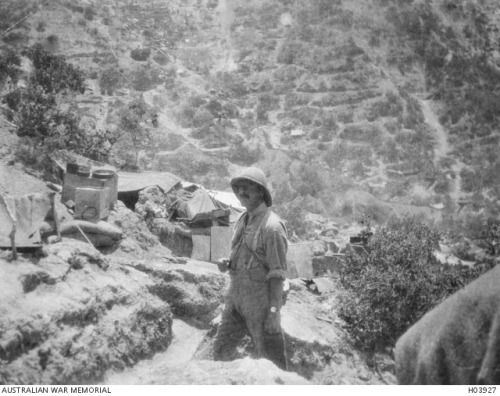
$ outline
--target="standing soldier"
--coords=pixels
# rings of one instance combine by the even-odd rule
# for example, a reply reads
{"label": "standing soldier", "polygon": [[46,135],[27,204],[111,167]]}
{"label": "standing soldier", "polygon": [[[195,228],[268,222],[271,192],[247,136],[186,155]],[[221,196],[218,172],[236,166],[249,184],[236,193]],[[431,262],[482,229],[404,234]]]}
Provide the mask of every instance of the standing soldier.
{"label": "standing soldier", "polygon": [[216,360],[228,360],[238,343],[248,331],[251,335],[257,356],[268,358],[281,368],[287,370],[286,354],[280,316],[280,311],[283,300],[283,288],[287,268],[286,259],[287,245],[286,228],[277,215],[271,211],[272,199],[263,171],[254,167],[246,169],[240,176],[231,179],[231,187],[246,211],[236,223],[231,244],[231,251],[229,259],[223,259],[218,261],[219,269],[223,272],[229,270],[231,282],[224,309],[214,342],[214,356]]}

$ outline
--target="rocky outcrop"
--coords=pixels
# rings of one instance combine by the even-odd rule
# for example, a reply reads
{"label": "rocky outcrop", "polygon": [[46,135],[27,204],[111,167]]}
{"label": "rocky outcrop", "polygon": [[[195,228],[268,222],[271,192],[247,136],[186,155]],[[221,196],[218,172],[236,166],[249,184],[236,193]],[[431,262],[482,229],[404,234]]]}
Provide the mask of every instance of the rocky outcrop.
{"label": "rocky outcrop", "polygon": [[121,369],[168,347],[172,339],[172,315],[169,305],[148,291],[155,283],[145,274],[107,258],[89,245],[78,241],[68,240],[45,247],[45,257],[38,258],[27,255],[14,262],[8,261],[5,253],[0,258],[0,360],[0,383],[19,384],[77,384],[94,383],[100,380],[109,368]]}
{"label": "rocky outcrop", "polygon": [[116,210],[111,213],[108,219],[108,222],[115,225],[121,229],[126,240],[125,243],[121,243],[121,249],[128,253],[139,253],[143,250],[153,250],[162,247],[158,239],[148,228],[144,219],[136,213],[127,208],[123,202],[119,201],[118,200]]}
{"label": "rocky outcrop", "polygon": [[228,283],[228,276],[220,273],[216,265],[189,259],[186,264],[174,264],[167,266],[160,263],[136,263],[130,264],[136,269],[150,275],[153,280],[153,284],[149,286],[150,292],[170,305],[174,314],[187,320],[202,328],[207,328],[209,324],[217,315],[218,309],[223,302]]}

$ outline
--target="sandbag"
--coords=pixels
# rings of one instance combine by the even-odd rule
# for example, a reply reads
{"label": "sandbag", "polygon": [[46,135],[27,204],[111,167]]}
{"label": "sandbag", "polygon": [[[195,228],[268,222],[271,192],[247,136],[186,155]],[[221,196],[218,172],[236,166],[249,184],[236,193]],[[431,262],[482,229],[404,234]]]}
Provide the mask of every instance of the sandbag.
{"label": "sandbag", "polygon": [[90,241],[95,247],[108,247],[113,245],[116,241],[111,237],[107,235],[99,234],[85,233],[86,238],[79,232],[75,233],[69,233],[64,235],[64,238],[68,238],[75,239],[81,241],[86,242]]}
{"label": "sandbag", "polygon": [[67,236],[70,234],[81,234],[78,228],[79,227],[86,235],[93,234],[111,237],[115,241],[122,239],[124,233],[120,229],[113,225],[109,223],[104,221],[100,221],[97,223],[93,223],[82,220],[74,220],[61,224],[61,236]]}

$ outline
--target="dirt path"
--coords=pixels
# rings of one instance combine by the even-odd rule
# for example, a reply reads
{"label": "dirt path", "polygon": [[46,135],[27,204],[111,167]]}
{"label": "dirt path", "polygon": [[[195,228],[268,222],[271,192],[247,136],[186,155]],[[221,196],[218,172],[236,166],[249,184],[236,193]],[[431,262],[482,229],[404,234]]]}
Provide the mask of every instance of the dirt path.
{"label": "dirt path", "polygon": [[422,111],[423,111],[426,123],[435,131],[436,142],[435,153],[435,157],[436,163],[440,159],[446,157],[450,151],[450,147],[448,141],[448,137],[446,132],[440,123],[437,116],[434,112],[431,107],[434,103],[430,100],[420,100]]}
{"label": "dirt path", "polygon": [[[435,162],[438,163],[440,159],[449,158],[452,148],[448,141],[448,136],[447,132],[440,123],[436,114],[432,108],[435,103],[431,100],[425,100],[421,99],[420,101],[422,110],[423,111],[426,123],[432,128],[435,133],[436,140],[435,155]],[[465,164],[456,160],[451,167],[452,170],[456,177],[450,181],[450,189],[449,194],[455,202],[460,199],[461,193],[461,180],[460,173]]]}
{"label": "dirt path", "polygon": [[153,384],[154,378],[158,378],[157,373],[167,370],[171,367],[183,364],[189,361],[192,357],[198,346],[205,334],[205,330],[200,330],[190,325],[179,319],[174,319],[172,327],[174,336],[172,343],[166,351],[155,355],[152,359],[142,361],[132,368],[127,369],[119,373],[111,374],[106,380],[104,384],[113,385]]}
{"label": "dirt path", "polygon": [[235,18],[233,1],[229,0],[219,0],[217,10],[219,14],[222,40],[221,39],[222,50],[225,54],[219,65],[216,66],[216,71],[231,71],[236,69],[237,65],[234,59],[232,42],[231,37],[231,26]]}

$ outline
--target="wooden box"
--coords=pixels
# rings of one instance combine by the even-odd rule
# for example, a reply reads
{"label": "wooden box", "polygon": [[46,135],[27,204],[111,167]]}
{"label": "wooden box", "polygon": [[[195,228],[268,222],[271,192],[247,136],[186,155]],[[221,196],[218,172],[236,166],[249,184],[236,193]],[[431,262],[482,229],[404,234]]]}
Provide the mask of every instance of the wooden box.
{"label": "wooden box", "polygon": [[89,177],[85,177],[69,173],[65,173],[64,176],[63,188],[61,200],[63,204],[70,200],[76,203],[76,189],[79,188],[88,188],[87,187],[100,189],[109,188],[108,201],[108,208],[113,209],[117,202],[118,182],[118,175],[116,175],[112,178],[108,179],[100,179]]}
{"label": "wooden box", "polygon": [[110,187],[102,188],[80,187],[75,189],[75,218],[93,222],[96,222],[109,216],[109,201]]}

